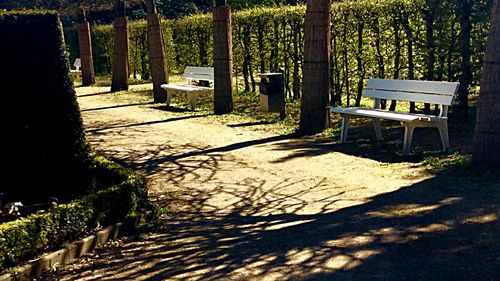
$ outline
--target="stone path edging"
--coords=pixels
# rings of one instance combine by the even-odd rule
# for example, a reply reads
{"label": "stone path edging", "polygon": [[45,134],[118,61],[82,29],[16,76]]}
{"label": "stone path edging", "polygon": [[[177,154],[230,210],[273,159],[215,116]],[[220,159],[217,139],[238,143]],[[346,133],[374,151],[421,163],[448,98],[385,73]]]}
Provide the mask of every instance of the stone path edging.
{"label": "stone path edging", "polygon": [[116,239],[136,229],[140,222],[147,215],[144,214],[110,226],[91,235],[71,243],[58,250],[28,262],[28,263],[19,267],[15,268],[13,272],[0,275],[0,281],[7,281],[30,280],[30,279],[41,275],[44,271],[52,269],[57,266],[67,264],[93,250],[97,247],[103,245],[112,239]]}

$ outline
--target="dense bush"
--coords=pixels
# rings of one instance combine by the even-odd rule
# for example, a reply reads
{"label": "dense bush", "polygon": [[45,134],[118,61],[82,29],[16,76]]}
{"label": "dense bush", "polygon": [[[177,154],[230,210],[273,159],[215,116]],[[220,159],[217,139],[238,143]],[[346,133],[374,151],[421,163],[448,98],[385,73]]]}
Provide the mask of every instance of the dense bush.
{"label": "dense bush", "polygon": [[93,229],[123,220],[127,216],[136,214],[140,211],[148,208],[146,184],[145,178],[101,157],[97,157],[91,162],[97,172],[97,181],[99,186],[105,189],[79,199],[52,208],[43,213],[31,215],[25,218],[10,222],[0,224],[0,271],[21,261],[32,257],[45,250],[60,246],[64,243],[72,240]]}
{"label": "dense bush", "polygon": [[24,203],[45,202],[50,197],[66,200],[85,193],[93,188],[94,180],[91,169],[91,164],[78,105],[69,72],[61,25],[57,15],[49,12],[6,13],[0,11],[0,32],[2,39],[0,46],[0,78],[1,92],[0,119],[2,123],[2,136],[0,140],[0,152],[3,169],[0,184],[0,193],[4,193],[12,201],[16,200]]}

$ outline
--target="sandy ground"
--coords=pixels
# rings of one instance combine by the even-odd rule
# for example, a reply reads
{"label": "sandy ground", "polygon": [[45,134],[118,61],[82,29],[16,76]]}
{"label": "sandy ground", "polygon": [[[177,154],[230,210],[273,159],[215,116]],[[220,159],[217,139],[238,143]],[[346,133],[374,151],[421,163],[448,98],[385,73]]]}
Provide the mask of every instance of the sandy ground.
{"label": "sandy ground", "polygon": [[[485,184],[465,178],[432,175],[419,165],[405,161],[405,157],[384,161],[358,153],[349,153],[348,145],[337,145],[334,141],[323,143],[277,135],[244,127],[221,125],[193,115],[180,115],[136,103],[127,103],[108,93],[108,88],[92,87],[76,89],[87,132],[87,137],[93,148],[114,160],[145,173],[151,182],[150,196],[165,208],[165,213],[156,227],[138,236],[119,241],[49,275],[45,279],[79,280],[398,280],[498,280],[500,264],[498,240],[490,241],[486,239],[498,231],[498,201],[477,200],[473,188],[482,188]],[[498,182],[486,184],[494,187],[494,199],[498,194]],[[473,247],[467,244],[471,240],[480,242]],[[473,237],[461,238],[473,230]],[[135,88],[150,88],[152,85],[140,85]]]}

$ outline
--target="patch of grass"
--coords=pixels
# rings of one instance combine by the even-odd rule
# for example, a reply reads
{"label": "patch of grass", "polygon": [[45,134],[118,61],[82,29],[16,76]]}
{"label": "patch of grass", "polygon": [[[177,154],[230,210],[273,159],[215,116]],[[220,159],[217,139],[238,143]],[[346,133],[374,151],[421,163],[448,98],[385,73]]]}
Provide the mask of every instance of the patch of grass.
{"label": "patch of grass", "polygon": [[471,155],[458,152],[451,153],[447,153],[435,154],[433,153],[429,155],[429,153],[423,153],[424,157],[420,164],[431,168],[437,171],[443,171],[449,168],[454,167],[454,168],[461,167],[465,167],[471,164]]}

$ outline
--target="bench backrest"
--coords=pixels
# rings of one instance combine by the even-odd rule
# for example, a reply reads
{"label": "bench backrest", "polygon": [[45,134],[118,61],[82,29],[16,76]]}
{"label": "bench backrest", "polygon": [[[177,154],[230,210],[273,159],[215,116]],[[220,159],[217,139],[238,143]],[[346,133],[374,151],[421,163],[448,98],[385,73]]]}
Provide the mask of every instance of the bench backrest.
{"label": "bench backrest", "polygon": [[454,95],[458,91],[459,83],[455,82],[428,81],[412,80],[373,79],[372,79],[369,79],[364,95],[371,98],[420,102],[448,106],[452,103]]}
{"label": "bench backrest", "polygon": [[214,68],[212,67],[202,67],[190,66],[186,66],[186,67],[182,76],[190,82],[192,81],[190,80],[206,81],[213,82],[214,80]]}
{"label": "bench backrest", "polygon": [[76,70],[80,70],[81,66],[81,60],[80,58],[76,58],[73,65],[74,66]]}

